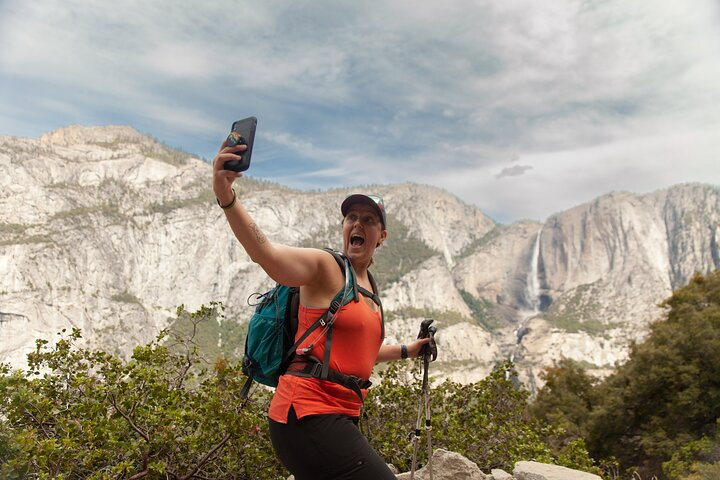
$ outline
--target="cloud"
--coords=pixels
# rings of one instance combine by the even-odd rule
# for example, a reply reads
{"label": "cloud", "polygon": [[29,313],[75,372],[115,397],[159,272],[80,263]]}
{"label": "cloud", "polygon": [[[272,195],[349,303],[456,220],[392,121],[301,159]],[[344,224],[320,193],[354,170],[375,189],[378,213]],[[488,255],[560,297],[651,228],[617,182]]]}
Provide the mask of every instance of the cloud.
{"label": "cloud", "polygon": [[717,178],[707,159],[719,151],[720,140],[707,132],[720,131],[720,13],[714,0],[644,2],[640,0],[559,0],[550,4],[530,0],[433,2],[404,0],[377,4],[270,0],[261,3],[231,0],[201,3],[189,0],[148,2],[133,0],[112,4],[99,0],[37,1],[5,0],[0,6],[0,89],[11,94],[0,95],[0,134],[32,136],[72,123],[129,124],[166,142],[211,158],[233,121],[254,114],[260,119],[252,174],[300,188],[327,188],[365,183],[427,183],[443,187],[505,221],[525,217],[540,219],[559,209],[614,188],[645,190],[702,177]]}
{"label": "cloud", "polygon": [[532,169],[534,167],[527,165],[513,165],[515,166],[505,168],[499,173],[495,177],[496,179],[500,179],[504,177],[521,176],[527,171]]}
{"label": "cloud", "polygon": [[720,145],[717,141],[716,129],[709,128],[692,132],[678,132],[674,134],[639,137],[606,144],[558,152],[548,152],[522,156],[523,163],[543,167],[530,170],[523,176],[505,177],[501,183],[485,168],[479,167],[439,174],[433,184],[441,184],[449,191],[478,206],[495,220],[504,223],[524,218],[542,221],[552,214],[591,200],[610,191],[628,191],[641,194],[685,182],[720,184],[720,171],[715,166],[720,155]]}

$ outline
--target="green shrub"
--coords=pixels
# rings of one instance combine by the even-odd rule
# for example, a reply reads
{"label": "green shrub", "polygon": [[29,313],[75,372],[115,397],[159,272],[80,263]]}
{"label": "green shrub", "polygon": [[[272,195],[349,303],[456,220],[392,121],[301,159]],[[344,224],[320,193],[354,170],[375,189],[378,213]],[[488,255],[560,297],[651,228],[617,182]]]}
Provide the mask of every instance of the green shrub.
{"label": "green shrub", "polygon": [[539,392],[531,410],[539,419],[552,423],[562,434],[547,440],[559,444],[577,438],[586,439],[590,454],[615,473],[613,478],[627,478],[694,479],[715,478],[720,460],[719,424],[720,414],[720,312],[720,269],[705,276],[697,275],[660,305],[666,308],[667,318],[653,323],[645,342],[632,344],[628,360],[602,381],[594,381],[579,366],[566,362],[552,368],[546,374],[547,384]]}
{"label": "green shrub", "polygon": [[79,348],[80,330],[74,330],[49,347],[47,341],[38,341],[36,350],[29,357],[28,372],[3,370],[0,379],[0,478],[43,478],[88,479],[143,478],[149,479],[196,478],[283,479],[288,475],[275,458],[270,443],[264,414],[269,394],[257,389],[253,401],[244,405],[237,396],[244,379],[237,366],[220,360],[210,369],[199,361],[197,349],[172,349],[165,345],[166,333],[161,334],[153,343],[136,348],[131,359],[127,362],[104,352]]}
{"label": "green shrub", "polygon": [[[153,479],[176,478],[285,479],[288,474],[273,455],[265,414],[271,396],[270,391],[257,387],[250,402],[244,404],[237,396],[245,380],[237,363],[223,356],[230,352],[221,348],[208,355],[201,347],[223,337],[235,345],[242,334],[233,327],[225,327],[219,303],[190,312],[180,307],[170,329],[161,333],[152,343],[137,347],[129,361],[103,351],[79,347],[81,333],[77,329],[61,335],[54,345],[39,339],[24,372],[0,367],[0,478],[43,478],[88,479],[141,478]],[[529,417],[526,412],[528,392],[516,386],[511,363],[500,365],[488,378],[467,386],[445,380],[430,391],[433,446],[458,452],[476,463],[484,472],[496,467],[510,470],[518,459],[551,462],[591,471],[594,467],[582,439],[576,439],[555,452],[544,440],[553,434],[553,428]],[[409,471],[413,445],[407,435],[414,429],[418,410],[420,371],[416,360],[408,370],[406,361],[389,363],[381,375],[384,380],[370,391],[365,403],[369,418],[360,425],[371,433],[370,442],[388,462]],[[423,437],[419,454],[420,466],[428,460]]]}
{"label": "green shrub", "polygon": [[[433,447],[457,452],[474,462],[485,472],[497,467],[511,472],[515,462],[521,460],[534,460],[542,462],[557,462],[574,468],[593,469],[592,462],[582,442],[576,442],[555,457],[543,439],[549,427],[528,417],[525,412],[529,392],[516,387],[511,379],[514,374],[511,364],[505,363],[497,368],[484,380],[466,386],[446,380],[430,390]],[[365,403],[369,418],[367,422],[371,436],[371,442],[385,460],[403,471],[410,470],[413,448],[408,436],[415,427],[421,393],[420,367],[416,366],[408,372],[398,363],[391,364],[382,374],[383,382],[371,390]],[[418,453],[419,465],[428,462],[424,436]]]}

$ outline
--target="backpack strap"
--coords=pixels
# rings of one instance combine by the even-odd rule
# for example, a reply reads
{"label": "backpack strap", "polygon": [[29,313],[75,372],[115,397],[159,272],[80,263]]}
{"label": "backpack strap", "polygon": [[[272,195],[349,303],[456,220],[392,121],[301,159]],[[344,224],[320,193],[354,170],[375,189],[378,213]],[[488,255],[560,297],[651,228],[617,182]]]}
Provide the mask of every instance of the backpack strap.
{"label": "backpack strap", "polygon": [[[350,276],[350,284],[353,289],[353,294],[351,300],[355,301],[359,301],[358,291],[358,287],[354,270],[351,263],[344,254],[327,247],[322,249],[331,254],[342,270],[345,277],[349,272]],[[336,297],[343,295],[343,290],[336,295]]]}
{"label": "backpack strap", "polygon": [[322,378],[322,372],[324,365],[316,357],[308,357],[306,358],[293,360],[289,366],[286,374],[303,377],[312,377],[321,380],[325,380],[342,385],[356,393],[362,402],[364,402],[361,390],[369,388],[373,383],[369,380],[354,376],[345,374],[333,369],[328,369],[326,378]]}
{"label": "backpack strap", "polygon": [[[330,324],[329,332],[333,331],[331,327],[334,322],[335,313],[341,308],[341,299],[336,298],[332,301],[330,306],[326,312],[309,327],[305,331],[300,337],[285,354],[283,361],[283,365],[287,364],[295,355],[298,348],[310,335],[314,331],[320,327],[324,328]],[[294,330],[291,339],[294,339],[298,324],[299,298],[299,291],[291,306],[295,309],[292,312],[294,324]]]}
{"label": "backpack strap", "polygon": [[360,299],[358,293],[360,293],[373,301],[380,308],[381,326],[381,340],[385,339],[384,313],[382,303],[379,294],[379,290],[376,282],[371,272],[367,272],[370,283],[371,284],[372,292],[359,285],[356,279],[354,270],[351,264],[345,255],[337,252],[329,248],[324,248],[324,250],[332,254],[338,264],[345,269],[344,264],[347,260],[347,268],[350,272],[352,276],[353,294],[353,300],[357,302]]}
{"label": "backpack strap", "polygon": [[299,318],[298,320],[299,304],[299,287],[290,287],[290,293],[289,304],[286,310],[286,318],[284,324],[285,332],[284,332],[286,341],[285,345],[294,342],[295,334],[297,333]]}
{"label": "backpack strap", "polygon": [[[324,249],[332,254],[336,261],[342,269],[345,280],[345,287],[337,293],[326,312],[309,327],[306,330],[302,335],[286,352],[283,361],[283,365],[288,364],[295,354],[298,348],[309,336],[314,331],[320,327],[324,328],[330,325],[328,332],[331,332],[335,314],[342,306],[345,302],[343,300],[348,290],[350,283],[355,283],[353,277],[348,277],[348,270],[353,270],[349,262],[345,257],[330,249]],[[291,318],[294,329],[290,338],[293,340],[297,331],[299,320],[298,321],[299,303],[299,288],[298,293],[293,299],[290,311],[292,316]],[[329,347],[326,340],[326,348]]]}
{"label": "backpack strap", "polygon": [[381,322],[381,339],[385,339],[384,313],[382,303],[379,296],[378,291],[377,285],[373,276],[369,270],[368,273],[368,277],[371,284],[372,292],[367,291],[364,287],[358,287],[359,292],[365,296],[372,299],[374,303],[378,306],[380,310]]}

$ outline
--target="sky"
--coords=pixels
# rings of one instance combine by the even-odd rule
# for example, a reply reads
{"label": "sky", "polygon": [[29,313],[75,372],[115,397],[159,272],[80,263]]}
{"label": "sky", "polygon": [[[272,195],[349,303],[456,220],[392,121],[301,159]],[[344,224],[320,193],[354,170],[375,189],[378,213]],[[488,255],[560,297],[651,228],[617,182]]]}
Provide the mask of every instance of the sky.
{"label": "sky", "polygon": [[0,134],[31,138],[68,125],[129,125],[167,144],[211,160],[235,120],[256,115],[258,128],[250,175],[302,190],[412,182],[441,187],[503,224],[525,219],[539,220],[612,191],[645,193],[687,181],[720,185],[720,8],[718,0],[476,0],[357,2],[338,1],[142,0],[0,0]]}

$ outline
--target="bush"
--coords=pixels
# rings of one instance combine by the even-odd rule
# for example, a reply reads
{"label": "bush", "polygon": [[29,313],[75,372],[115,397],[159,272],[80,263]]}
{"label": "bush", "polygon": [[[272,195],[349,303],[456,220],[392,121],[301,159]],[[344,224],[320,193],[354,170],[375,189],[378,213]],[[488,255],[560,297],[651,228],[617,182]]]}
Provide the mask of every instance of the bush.
{"label": "bush", "polygon": [[631,345],[628,361],[616,369],[609,377],[599,382],[590,377],[577,365],[565,361],[547,370],[545,376],[547,383],[539,392],[530,410],[536,418],[552,423],[562,434],[548,440],[555,448],[570,440],[585,438],[591,455],[615,472],[614,477],[634,478],[689,479],[720,478],[716,475],[720,453],[718,442],[720,408],[720,269],[705,276],[697,275],[684,287],[677,290],[661,305],[667,308],[667,318],[651,325],[649,334],[644,342]]}
{"label": "bush", "polygon": [[643,477],[657,476],[663,479],[662,465],[684,446],[702,437],[715,435],[720,414],[720,327],[720,270],[705,276],[696,275],[688,285],[676,291],[662,304],[668,308],[667,319],[654,323],[646,341],[632,346],[629,359],[599,386],[597,394],[602,400],[591,414],[588,441],[589,448],[598,458],[615,456],[625,468],[636,466]]}
{"label": "bush", "polygon": [[[542,439],[549,434],[549,427],[526,416],[528,392],[516,387],[511,379],[514,374],[511,363],[505,363],[494,370],[490,376],[479,382],[467,386],[446,380],[429,391],[433,448],[442,448],[459,453],[474,462],[485,472],[498,467],[512,472],[515,461],[523,460],[556,463],[573,468],[593,470],[592,462],[582,440],[575,442],[556,456]],[[411,370],[404,370],[399,363],[392,364],[383,373],[383,382],[371,390],[365,403],[369,418],[366,422],[371,434],[371,443],[385,460],[403,471],[410,470],[413,451],[410,435],[416,423],[421,392],[420,368],[416,362]],[[428,462],[424,433],[418,452],[419,465]]]}
{"label": "bush", "polygon": [[[246,405],[237,396],[245,379],[238,364],[221,356],[211,363],[203,358],[197,344],[208,341],[201,333],[207,323],[214,333],[219,312],[215,306],[191,313],[179,307],[177,319],[151,343],[136,348],[128,361],[103,351],[80,347],[81,331],[63,332],[53,346],[41,339],[28,359],[28,370],[11,372],[7,366],[0,369],[0,478],[129,479],[202,478],[249,479],[285,479],[288,475],[272,451],[265,414],[272,394],[260,386]],[[554,433],[553,429],[528,417],[526,411],[528,392],[514,386],[512,364],[503,364],[484,380],[468,386],[446,381],[430,390],[433,447],[455,451],[477,463],[484,472],[496,467],[511,470],[516,460],[534,460],[590,470],[593,466],[581,438],[569,443],[562,451],[554,452],[543,439]],[[410,469],[413,450],[409,433],[415,428],[420,394],[420,371],[417,361],[409,371],[406,363],[394,362],[383,372],[383,382],[371,390],[365,403],[370,420],[362,420],[361,427],[370,432],[371,443],[387,461],[406,471]],[[421,439],[418,458],[420,466],[427,461],[425,438]]]}
{"label": "bush", "polygon": [[75,329],[50,347],[47,341],[38,341],[36,351],[29,355],[29,371],[11,372],[6,367],[0,376],[0,409],[4,412],[0,420],[0,478],[114,479],[119,478],[235,478],[239,479],[286,478],[287,473],[275,458],[270,443],[264,414],[269,395],[258,389],[252,403],[243,404],[237,395],[244,380],[237,367],[221,361],[214,366],[204,366],[196,348],[177,348],[192,345],[192,338],[168,339],[164,331],[153,343],[136,348],[130,360],[126,361],[101,351],[78,348],[81,332]]}

